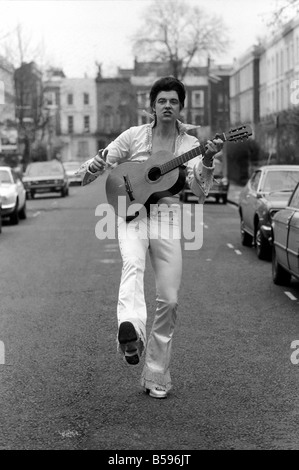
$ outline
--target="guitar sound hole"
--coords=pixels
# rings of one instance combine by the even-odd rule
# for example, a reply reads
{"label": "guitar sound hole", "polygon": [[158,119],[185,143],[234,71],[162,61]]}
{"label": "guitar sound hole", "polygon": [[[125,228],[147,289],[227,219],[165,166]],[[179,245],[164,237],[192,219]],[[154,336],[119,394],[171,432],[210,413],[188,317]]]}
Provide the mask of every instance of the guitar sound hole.
{"label": "guitar sound hole", "polygon": [[148,177],[150,181],[155,181],[159,179],[161,175],[161,171],[160,168],[156,167],[154,167],[150,169],[148,173]]}

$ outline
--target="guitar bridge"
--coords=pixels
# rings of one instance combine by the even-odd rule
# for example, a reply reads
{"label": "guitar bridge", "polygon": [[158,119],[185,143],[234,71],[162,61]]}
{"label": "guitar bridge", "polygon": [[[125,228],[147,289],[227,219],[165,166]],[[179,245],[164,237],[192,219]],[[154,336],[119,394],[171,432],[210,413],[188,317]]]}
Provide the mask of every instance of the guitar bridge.
{"label": "guitar bridge", "polygon": [[133,191],[128,175],[123,175],[124,180],[125,184],[125,188],[131,202],[132,201],[135,199],[133,195]]}

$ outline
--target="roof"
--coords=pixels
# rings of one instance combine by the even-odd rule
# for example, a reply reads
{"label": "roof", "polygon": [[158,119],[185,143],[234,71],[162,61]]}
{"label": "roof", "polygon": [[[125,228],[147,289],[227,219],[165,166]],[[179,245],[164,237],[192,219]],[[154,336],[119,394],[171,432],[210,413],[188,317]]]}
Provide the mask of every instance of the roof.
{"label": "roof", "polygon": [[259,170],[265,170],[269,169],[274,170],[279,170],[283,169],[288,170],[299,170],[299,165],[285,164],[278,164],[274,165],[264,165],[256,169]]}

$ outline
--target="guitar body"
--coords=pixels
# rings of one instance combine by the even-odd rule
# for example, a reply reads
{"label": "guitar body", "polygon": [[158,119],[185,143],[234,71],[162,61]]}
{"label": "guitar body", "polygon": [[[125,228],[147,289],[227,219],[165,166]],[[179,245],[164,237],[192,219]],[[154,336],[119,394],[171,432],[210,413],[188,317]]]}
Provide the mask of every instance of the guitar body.
{"label": "guitar body", "polygon": [[184,187],[186,172],[182,167],[175,168],[171,171],[163,175],[161,173],[161,165],[170,161],[174,157],[171,152],[159,151],[151,156],[144,162],[125,162],[120,164],[111,171],[106,181],[106,194],[108,202],[112,205],[117,215],[130,220],[138,216],[139,212],[143,206],[148,209],[150,205],[156,203],[160,198],[175,195]]}
{"label": "guitar body", "polygon": [[[182,189],[185,183],[186,175],[186,170],[182,165],[191,159],[206,152],[206,147],[199,143],[199,146],[194,148],[183,154],[176,157],[170,152],[164,151],[160,151],[154,154],[144,162],[125,162],[120,164],[111,171],[106,181],[106,194],[108,202],[112,205],[117,215],[126,219],[127,221],[136,218],[141,210],[146,214],[150,205],[156,203],[159,199],[176,194]],[[242,125],[234,129],[229,130],[227,133],[217,134],[214,138],[232,142],[242,141],[252,135],[252,130],[250,126]]]}

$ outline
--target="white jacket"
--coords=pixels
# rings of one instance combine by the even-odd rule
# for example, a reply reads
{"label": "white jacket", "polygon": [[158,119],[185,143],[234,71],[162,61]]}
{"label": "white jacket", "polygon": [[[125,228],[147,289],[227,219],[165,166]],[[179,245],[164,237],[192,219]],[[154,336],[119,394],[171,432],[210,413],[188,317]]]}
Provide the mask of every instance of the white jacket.
{"label": "white jacket", "polygon": [[[116,165],[126,161],[137,161],[142,162],[148,159],[152,153],[152,130],[154,123],[135,126],[128,129],[122,133],[105,148],[108,149],[107,162],[111,164]],[[186,178],[192,192],[199,197],[199,203],[203,203],[213,183],[213,172],[215,167],[205,167],[202,163],[202,158],[195,157],[185,164],[187,172]],[[179,133],[175,143],[175,148],[174,157],[181,155],[186,152],[199,146],[199,142],[197,138],[186,133],[190,126],[177,121],[178,125]],[[90,158],[76,172],[82,175],[82,184],[85,185],[93,181],[99,176],[104,173],[105,170],[93,173],[89,171],[89,166],[94,158]],[[169,198],[164,198],[159,201],[165,203],[169,203],[174,202],[178,199],[179,195],[175,195]]]}

